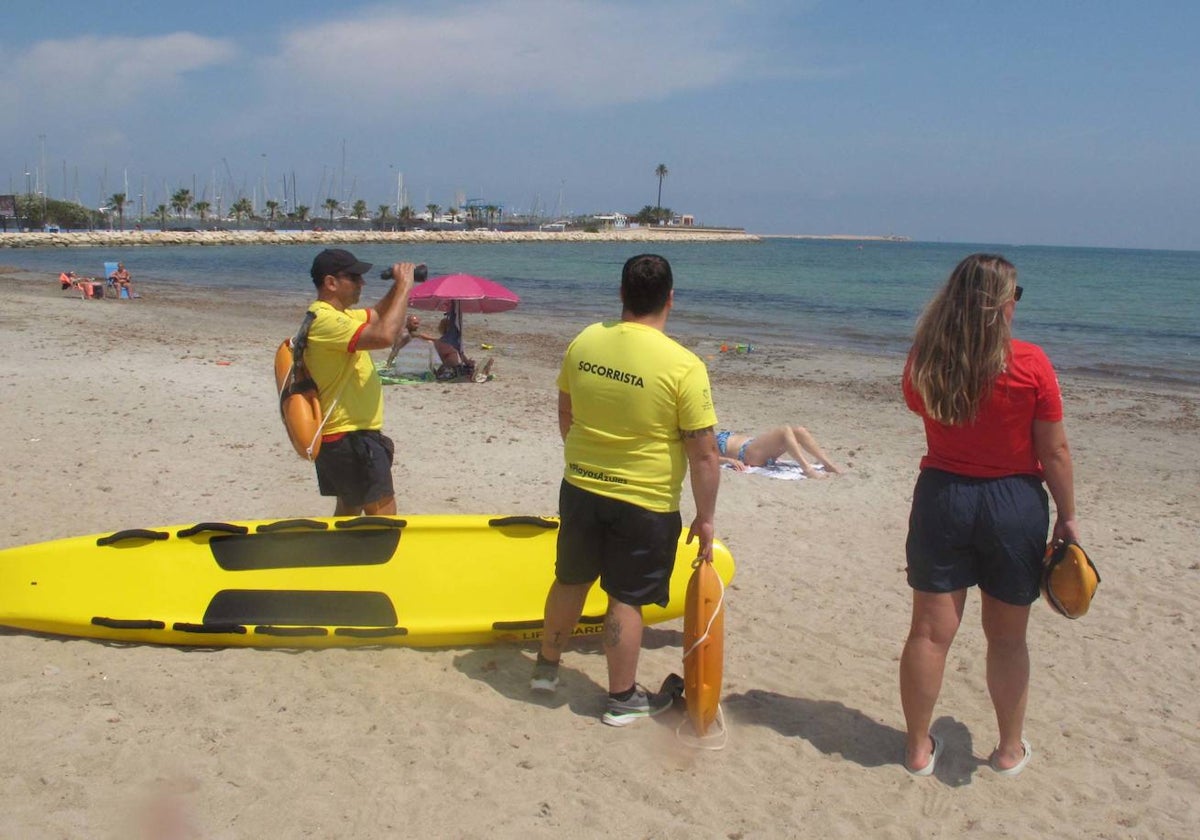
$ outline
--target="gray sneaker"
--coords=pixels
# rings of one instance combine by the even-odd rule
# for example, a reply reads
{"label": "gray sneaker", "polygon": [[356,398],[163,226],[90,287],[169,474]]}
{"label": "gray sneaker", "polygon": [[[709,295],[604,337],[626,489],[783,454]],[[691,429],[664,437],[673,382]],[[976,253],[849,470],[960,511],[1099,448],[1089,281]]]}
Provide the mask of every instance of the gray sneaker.
{"label": "gray sneaker", "polygon": [[535,692],[548,693],[554,693],[559,682],[558,675],[558,663],[539,660],[535,665],[530,682],[530,689]]}
{"label": "gray sneaker", "polygon": [[639,685],[632,696],[626,700],[619,700],[609,697],[607,710],[602,717],[603,723],[618,727],[624,726],[642,718],[655,716],[671,708],[673,703],[673,698],[670,694],[650,692]]}

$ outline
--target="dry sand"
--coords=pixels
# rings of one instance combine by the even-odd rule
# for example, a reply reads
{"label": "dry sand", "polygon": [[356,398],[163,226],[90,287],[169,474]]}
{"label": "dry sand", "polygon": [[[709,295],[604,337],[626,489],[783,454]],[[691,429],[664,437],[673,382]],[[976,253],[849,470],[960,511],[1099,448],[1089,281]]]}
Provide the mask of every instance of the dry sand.
{"label": "dry sand", "polygon": [[[706,342],[721,424],[748,431],[786,421],[807,425],[848,474],[840,479],[794,482],[723,472],[716,526],[740,565],[728,598],[724,708],[729,731],[724,751],[696,751],[676,740],[677,714],[618,730],[601,725],[605,664],[595,646],[569,651],[555,699],[536,701],[526,689],[534,650],[510,646],[425,650],[395,648],[291,652],[114,645],[0,632],[5,677],[0,683],[0,836],[17,838],[484,837],[944,837],[1193,838],[1200,832],[1200,718],[1196,606],[1200,599],[1197,394],[1077,379],[1063,380],[1083,531],[1104,578],[1091,615],[1072,623],[1035,604],[1030,639],[1034,668],[1026,733],[1037,753],[1019,779],[1000,779],[985,767],[996,729],[986,691],[977,595],[970,598],[933,725],[948,745],[935,777],[917,780],[904,774],[896,666],[910,611],[902,560],[906,515],[923,435],[898,394],[899,361],[781,346],[724,356]],[[308,466],[292,453],[278,420],[270,362],[275,344],[298,324],[304,304],[229,292],[205,297],[156,285],[139,302],[83,301],[59,290],[52,277],[0,279],[2,459],[7,512],[2,547],[128,527],[330,513]],[[399,444],[395,473],[401,512],[554,514],[561,465],[552,380],[566,339],[583,324],[552,325],[521,311],[471,319],[469,339],[496,345],[496,380],[486,384],[387,387],[385,429]],[[639,675],[649,685],[680,669],[682,621],[649,629]]]}

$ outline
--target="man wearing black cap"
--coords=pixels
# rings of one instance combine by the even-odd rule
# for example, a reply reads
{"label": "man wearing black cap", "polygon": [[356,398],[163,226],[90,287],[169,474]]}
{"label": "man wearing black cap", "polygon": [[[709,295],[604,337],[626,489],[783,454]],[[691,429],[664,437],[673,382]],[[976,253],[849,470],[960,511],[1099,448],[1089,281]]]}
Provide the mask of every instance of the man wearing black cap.
{"label": "man wearing black cap", "polygon": [[382,431],[383,410],[381,381],[368,351],[391,347],[405,321],[408,298],[414,283],[414,263],[397,263],[392,266],[393,285],[373,308],[354,308],[361,296],[365,275],[372,267],[344,249],[325,249],[314,259],[310,274],[317,291],[317,299],[308,309],[315,317],[310,326],[304,360],[310,374],[317,384],[322,411],[328,415],[315,465],[321,495],[337,497],[334,516],[396,514],[396,506],[391,470],[394,452],[393,442]]}

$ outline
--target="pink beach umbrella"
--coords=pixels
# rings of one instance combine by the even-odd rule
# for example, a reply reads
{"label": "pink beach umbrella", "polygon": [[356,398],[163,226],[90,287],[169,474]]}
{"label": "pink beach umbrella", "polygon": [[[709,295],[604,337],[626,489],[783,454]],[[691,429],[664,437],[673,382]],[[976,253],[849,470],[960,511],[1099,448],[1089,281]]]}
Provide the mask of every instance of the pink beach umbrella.
{"label": "pink beach umbrella", "polygon": [[519,304],[519,297],[501,284],[484,278],[465,274],[452,274],[434,278],[415,287],[409,298],[410,306],[417,309],[447,311],[456,303],[459,313],[493,313],[514,309]]}

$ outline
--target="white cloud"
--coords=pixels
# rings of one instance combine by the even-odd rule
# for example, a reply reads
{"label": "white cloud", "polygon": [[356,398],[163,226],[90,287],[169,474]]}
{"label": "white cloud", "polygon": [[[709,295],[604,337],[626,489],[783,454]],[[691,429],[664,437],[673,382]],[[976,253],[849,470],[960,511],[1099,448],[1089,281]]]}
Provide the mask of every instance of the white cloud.
{"label": "white cloud", "polygon": [[173,90],[182,75],[230,60],[236,52],[229,42],[184,32],[141,38],[87,36],[71,39],[41,41],[22,52],[3,56],[4,64],[11,71],[0,85],[0,103],[6,110],[13,109],[28,119],[70,113],[73,120],[89,120],[108,109],[118,108]]}
{"label": "white cloud", "polygon": [[353,18],[292,31],[284,35],[278,54],[266,62],[272,86],[335,97],[340,101],[378,107],[423,101],[467,98],[501,103],[543,96],[549,105],[584,108],[642,101],[656,101],[679,92],[707,88],[734,77],[753,57],[723,40],[720,16],[699,3],[663,2],[634,5],[567,0],[502,0],[444,7],[424,14],[380,6]]}

